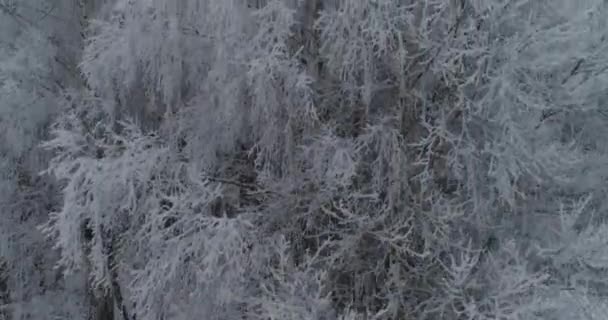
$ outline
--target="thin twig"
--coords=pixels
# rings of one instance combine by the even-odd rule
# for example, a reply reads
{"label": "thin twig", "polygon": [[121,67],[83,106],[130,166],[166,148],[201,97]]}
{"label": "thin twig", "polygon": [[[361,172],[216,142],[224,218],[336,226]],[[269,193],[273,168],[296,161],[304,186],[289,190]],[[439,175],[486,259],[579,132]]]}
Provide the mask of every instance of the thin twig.
{"label": "thin twig", "polygon": [[582,64],[584,61],[585,60],[581,58],[581,60],[580,58],[572,69],[568,76],[562,80],[562,85],[566,83],[571,77],[575,75],[580,68]]}

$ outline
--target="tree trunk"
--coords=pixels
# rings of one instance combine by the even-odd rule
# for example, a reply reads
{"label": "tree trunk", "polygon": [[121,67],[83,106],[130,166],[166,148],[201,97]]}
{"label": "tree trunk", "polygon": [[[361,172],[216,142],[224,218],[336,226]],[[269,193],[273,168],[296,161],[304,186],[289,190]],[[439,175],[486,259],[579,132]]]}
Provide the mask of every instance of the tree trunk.
{"label": "tree trunk", "polygon": [[94,294],[92,294],[92,299],[91,304],[93,307],[93,312],[89,318],[89,320],[114,320],[114,309],[112,296],[109,294],[101,294],[101,297],[98,297]]}
{"label": "tree trunk", "polygon": [[0,258],[0,320],[10,320],[10,312],[8,308],[10,298],[9,294],[8,285],[8,266],[7,262]]}

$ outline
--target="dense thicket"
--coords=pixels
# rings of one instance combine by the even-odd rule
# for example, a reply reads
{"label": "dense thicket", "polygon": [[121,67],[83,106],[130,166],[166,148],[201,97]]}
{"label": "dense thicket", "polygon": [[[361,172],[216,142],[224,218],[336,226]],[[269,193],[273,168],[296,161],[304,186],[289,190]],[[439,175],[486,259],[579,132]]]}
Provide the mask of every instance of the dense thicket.
{"label": "dense thicket", "polygon": [[604,0],[222,0],[150,0],[78,1],[0,0],[0,186],[0,317],[11,319],[243,319],[599,319],[605,314],[608,279],[607,192],[608,161],[606,88],[608,84],[607,7]]}

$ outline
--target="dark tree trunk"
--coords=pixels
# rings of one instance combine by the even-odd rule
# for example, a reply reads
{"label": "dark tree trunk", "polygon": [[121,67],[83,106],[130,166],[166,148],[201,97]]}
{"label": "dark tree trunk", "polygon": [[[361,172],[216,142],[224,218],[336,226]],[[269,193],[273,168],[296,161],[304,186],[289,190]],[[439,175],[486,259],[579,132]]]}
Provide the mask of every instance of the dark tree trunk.
{"label": "dark tree trunk", "polygon": [[0,320],[10,320],[10,311],[4,306],[8,306],[10,298],[9,294],[8,285],[8,263],[0,258]]}
{"label": "dark tree trunk", "polygon": [[104,294],[100,297],[96,297],[93,293],[92,298],[92,305],[94,309],[92,315],[88,318],[91,320],[114,320],[114,312],[113,300],[110,294]]}

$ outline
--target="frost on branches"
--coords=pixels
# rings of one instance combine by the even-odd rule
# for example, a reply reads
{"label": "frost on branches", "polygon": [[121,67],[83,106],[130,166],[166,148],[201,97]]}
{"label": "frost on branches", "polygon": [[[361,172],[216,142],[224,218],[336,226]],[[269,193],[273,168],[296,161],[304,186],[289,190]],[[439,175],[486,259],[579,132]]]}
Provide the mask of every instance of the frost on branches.
{"label": "frost on branches", "polygon": [[[81,49],[66,52],[75,57],[72,69],[80,71],[67,81],[47,81],[66,74],[44,74],[64,47],[45,50],[49,61],[26,65],[31,74],[17,68],[41,51],[22,35],[9,46],[1,45],[0,122],[3,182],[2,224],[12,216],[11,206],[22,194],[9,182],[23,154],[51,155],[52,159],[34,167],[49,188],[60,191],[36,222],[59,254],[58,267],[66,277],[83,277],[94,319],[351,319],[600,319],[605,314],[608,279],[607,193],[608,163],[606,92],[608,81],[607,6],[604,1],[530,0],[224,0],[119,0],[93,1],[84,8]],[[3,259],[16,259],[0,250],[0,306],[2,301]],[[56,84],[35,96],[23,91],[42,88]],[[26,36],[49,39],[39,31]],[[13,220],[20,228],[28,222]],[[14,126],[23,117],[25,126]]]}
{"label": "frost on branches", "polygon": [[0,0],[0,319],[80,319],[85,308],[82,296],[85,280],[81,273],[63,278],[60,268],[54,268],[59,252],[52,250],[52,245],[36,227],[48,220],[48,213],[60,204],[61,199],[59,190],[51,177],[38,174],[47,167],[50,155],[39,147],[40,142],[49,138],[47,128],[61,107],[57,100],[61,90],[73,84],[78,72],[67,67],[76,59],[75,44],[79,36],[69,20],[68,1],[54,1],[50,3],[38,0],[8,1]]}

